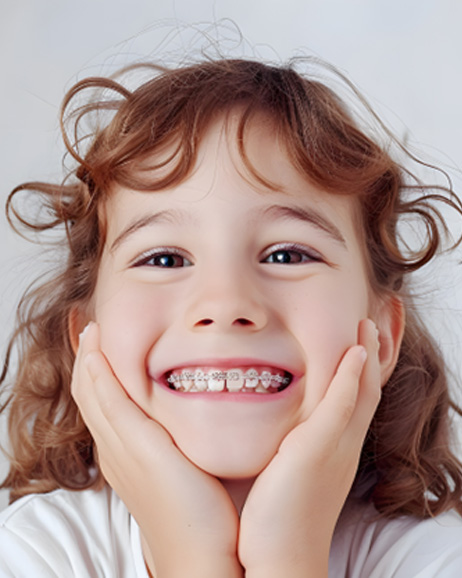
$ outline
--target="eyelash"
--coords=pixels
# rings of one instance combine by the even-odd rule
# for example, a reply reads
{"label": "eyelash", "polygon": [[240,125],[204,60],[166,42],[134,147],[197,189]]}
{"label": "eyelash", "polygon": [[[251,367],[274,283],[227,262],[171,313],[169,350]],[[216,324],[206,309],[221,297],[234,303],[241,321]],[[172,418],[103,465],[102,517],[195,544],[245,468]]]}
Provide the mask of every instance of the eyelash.
{"label": "eyelash", "polygon": [[[167,247],[160,247],[154,250],[151,250],[143,254],[134,262],[132,266],[135,267],[149,266],[153,267],[169,269],[172,268],[179,268],[165,265],[157,264],[148,265],[149,261],[153,260],[157,258],[166,257],[170,259],[174,259],[175,258],[183,260],[181,267],[188,266],[192,265],[191,261],[187,258],[183,252],[178,249]],[[189,263],[186,265],[183,263],[185,262]]]}
{"label": "eyelash", "polygon": [[[305,245],[296,244],[283,244],[272,246],[265,252],[263,257],[259,263],[267,263],[281,265],[295,265],[313,262],[324,262],[323,256],[315,250],[307,248]],[[142,255],[133,263],[132,267],[139,267],[146,266],[169,269],[175,268],[188,267],[194,264],[187,258],[183,252],[178,249],[166,247],[161,247],[153,251],[149,251]],[[269,261],[268,259],[278,253],[288,256],[296,254],[300,259],[293,262],[288,262],[283,259],[279,260]],[[155,263],[148,265],[150,261],[157,259],[166,258],[173,264],[170,265],[153,262]],[[182,260],[180,265],[177,260],[175,266],[175,259]]]}
{"label": "eyelash", "polygon": [[[323,256],[318,252],[303,245],[295,243],[291,243],[287,244],[282,244],[270,247],[269,250],[261,261],[263,263],[269,263],[281,265],[287,264],[294,265],[302,264],[312,262],[323,262],[324,260]],[[300,256],[300,260],[288,264],[286,261],[268,261],[269,258],[277,253],[284,254],[296,254]]]}

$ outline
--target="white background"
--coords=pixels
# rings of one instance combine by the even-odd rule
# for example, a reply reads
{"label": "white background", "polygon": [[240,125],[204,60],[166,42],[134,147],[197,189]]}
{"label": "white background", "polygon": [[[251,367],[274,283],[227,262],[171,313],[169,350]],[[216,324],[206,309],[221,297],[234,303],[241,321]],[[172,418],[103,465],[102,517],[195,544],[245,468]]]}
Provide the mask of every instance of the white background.
{"label": "white background", "polygon": [[[65,92],[77,78],[103,72],[112,64],[114,55],[126,63],[135,58],[160,55],[167,32],[174,32],[182,24],[215,23],[224,18],[233,19],[246,39],[263,58],[284,59],[298,53],[313,54],[333,63],[352,78],[375,107],[399,135],[407,134],[411,142],[433,159],[449,168],[458,189],[462,191],[462,180],[454,168],[462,165],[461,137],[462,127],[462,35],[460,31],[462,4],[459,0],[255,0],[27,0],[0,0],[0,197],[3,204],[12,186],[29,179],[59,179],[61,174],[61,149],[59,142],[57,116],[60,102]],[[436,274],[427,275],[419,281],[425,294],[429,288],[434,290],[424,304],[435,332],[457,374],[461,375],[462,315],[462,266],[457,267],[454,260],[440,263]],[[2,213],[0,218],[0,349],[3,355],[12,327],[15,306],[24,286],[39,270],[41,263],[35,249],[11,234]],[[6,492],[0,493],[0,508],[6,504]],[[181,47],[182,34],[169,42]]]}

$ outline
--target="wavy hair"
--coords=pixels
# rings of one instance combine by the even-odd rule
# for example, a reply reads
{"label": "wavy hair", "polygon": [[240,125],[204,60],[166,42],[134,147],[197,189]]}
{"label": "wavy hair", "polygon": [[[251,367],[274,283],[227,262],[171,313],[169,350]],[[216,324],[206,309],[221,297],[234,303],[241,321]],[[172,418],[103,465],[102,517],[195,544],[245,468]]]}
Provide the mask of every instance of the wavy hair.
{"label": "wavy hair", "polygon": [[[60,487],[74,490],[94,487],[102,483],[92,439],[69,392],[74,358],[67,325],[71,311],[88,303],[94,291],[101,254],[105,241],[105,224],[99,209],[115,183],[150,193],[185,181],[193,168],[202,137],[213,119],[238,108],[240,112],[237,140],[243,161],[256,180],[272,187],[254,168],[246,152],[246,133],[254,116],[262,113],[272,120],[294,166],[310,181],[329,194],[353,195],[359,200],[361,225],[372,291],[380,297],[398,296],[405,305],[407,322],[397,365],[387,384],[364,445],[354,491],[364,499],[372,500],[379,513],[389,516],[411,514],[424,518],[454,507],[462,513],[462,470],[450,446],[450,409],[459,409],[451,402],[444,359],[416,311],[406,277],[429,262],[442,247],[447,230],[440,207],[449,207],[462,217],[462,205],[449,186],[425,186],[389,154],[390,142],[408,161],[411,157],[386,131],[387,144],[367,134],[354,114],[325,82],[298,71],[298,60],[281,67],[243,59],[216,59],[169,69],[147,64],[123,71],[125,75],[143,70],[149,77],[133,90],[126,87],[120,77],[83,79],[64,98],[61,121],[64,142],[76,165],[61,185],[30,181],[15,188],[7,200],[7,213],[11,223],[36,232],[62,228],[68,254],[60,272],[27,292],[19,305],[17,326],[8,348],[1,382],[7,383],[13,351],[17,352],[18,364],[4,408],[9,410],[11,468],[2,486],[11,490],[11,501],[30,492],[45,492]],[[33,219],[19,209],[14,199],[26,191],[37,197],[46,210]],[[401,223],[409,219],[420,224],[424,233],[422,242],[412,249],[402,240]],[[168,150],[169,156],[153,165],[153,153]]]}

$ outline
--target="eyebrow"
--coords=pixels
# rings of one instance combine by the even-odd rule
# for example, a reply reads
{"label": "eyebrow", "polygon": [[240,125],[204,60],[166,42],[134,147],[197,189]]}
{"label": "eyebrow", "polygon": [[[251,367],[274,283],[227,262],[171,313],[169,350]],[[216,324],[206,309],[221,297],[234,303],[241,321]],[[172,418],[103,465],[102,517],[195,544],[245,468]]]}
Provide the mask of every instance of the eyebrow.
{"label": "eyebrow", "polygon": [[136,232],[141,229],[157,223],[167,222],[180,224],[186,222],[186,214],[180,211],[174,210],[165,210],[140,217],[129,224],[117,237],[111,245],[109,252],[112,252]]}
{"label": "eyebrow", "polygon": [[314,209],[312,208],[303,208],[298,206],[272,205],[264,210],[264,214],[277,219],[293,219],[309,223],[310,224],[321,230],[337,242],[346,247],[347,245],[346,241],[339,228],[330,220]]}
{"label": "eyebrow", "polygon": [[[328,234],[331,238],[345,247],[347,246],[345,239],[339,229],[335,224],[313,208],[304,208],[296,206],[278,205],[272,205],[264,209],[263,215],[273,219],[293,219],[308,223]],[[141,229],[157,223],[167,222],[180,224],[188,220],[187,216],[184,212],[176,210],[164,210],[152,214],[143,216],[130,223],[117,237],[112,244],[109,251],[112,252],[136,232]]]}

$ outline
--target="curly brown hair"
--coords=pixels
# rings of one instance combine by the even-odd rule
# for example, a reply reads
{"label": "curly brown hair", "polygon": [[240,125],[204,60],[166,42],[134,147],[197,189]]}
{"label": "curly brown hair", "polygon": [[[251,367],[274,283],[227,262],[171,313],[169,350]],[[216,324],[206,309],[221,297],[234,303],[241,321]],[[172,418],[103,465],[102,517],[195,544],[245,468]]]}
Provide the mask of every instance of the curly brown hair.
{"label": "curly brown hair", "polygon": [[[33,182],[18,186],[8,197],[7,212],[10,222],[39,232],[62,227],[68,254],[60,273],[26,293],[19,307],[17,327],[9,345],[1,382],[6,384],[13,350],[18,352],[17,370],[4,410],[8,407],[11,467],[2,487],[11,489],[11,501],[30,492],[45,492],[60,487],[74,490],[94,487],[102,482],[90,435],[71,396],[70,385],[74,356],[68,329],[70,312],[89,303],[94,291],[100,257],[105,241],[105,224],[99,209],[114,183],[145,191],[162,190],[186,179],[193,168],[201,138],[214,118],[239,107],[240,117],[237,139],[241,156],[255,178],[271,186],[252,166],[244,148],[250,119],[262,112],[274,121],[295,167],[310,181],[329,194],[353,195],[358,198],[371,286],[378,297],[398,296],[406,310],[406,327],[397,365],[389,380],[365,442],[354,490],[364,499],[371,500],[382,515],[413,514],[424,518],[454,507],[462,513],[462,469],[450,446],[450,409],[457,409],[450,398],[444,361],[414,307],[405,277],[430,261],[440,249],[447,229],[439,207],[449,207],[462,217],[462,205],[449,185],[424,185],[387,152],[391,142],[406,157],[405,149],[386,131],[387,145],[368,135],[348,107],[326,83],[297,71],[297,60],[280,67],[250,60],[218,59],[170,69],[144,64],[150,78],[131,91],[115,78],[88,78],[77,83],[64,98],[61,121],[66,148],[77,164],[61,185]],[[46,209],[36,218],[27,218],[13,203],[20,191],[36,195]],[[414,250],[403,241],[399,225],[409,219],[423,223],[424,241]],[[154,151],[170,150],[173,143],[175,151],[162,164],[142,171]],[[152,168],[159,168],[157,180],[152,178]],[[124,73],[143,69],[137,65]],[[84,98],[90,89],[92,99]]]}

